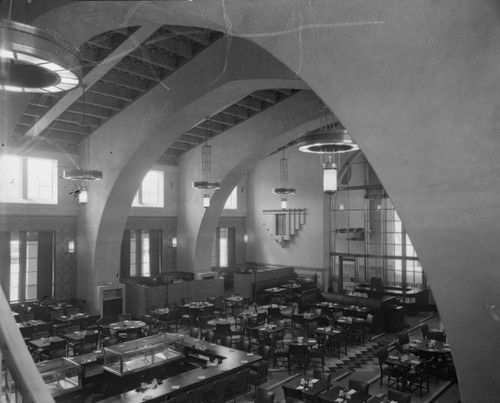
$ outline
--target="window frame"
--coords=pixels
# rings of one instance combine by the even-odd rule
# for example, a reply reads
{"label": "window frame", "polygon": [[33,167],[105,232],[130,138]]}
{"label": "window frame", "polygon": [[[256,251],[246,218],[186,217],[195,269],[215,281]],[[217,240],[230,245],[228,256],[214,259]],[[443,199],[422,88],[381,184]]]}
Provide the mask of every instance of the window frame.
{"label": "window frame", "polygon": [[[165,208],[165,188],[164,184],[165,178],[165,171],[157,169],[153,169],[148,171],[141,182],[139,188],[136,193],[132,202],[132,207],[160,208]],[[149,202],[147,194],[155,193],[147,190],[148,182],[149,178],[147,177],[154,174],[158,176],[157,181],[156,179],[157,192],[156,196],[157,202],[153,203]]]}
{"label": "window frame", "polygon": [[[58,204],[58,160],[50,158],[17,156],[8,154],[3,154],[0,158],[1,159],[0,166],[4,164],[10,165],[4,168],[2,167],[1,171],[8,172],[2,179],[1,184],[5,191],[0,193],[0,203],[37,204],[46,204],[53,205]],[[51,171],[44,177],[39,176],[42,171],[41,167],[30,169],[30,165],[42,161],[51,165],[47,168]],[[30,193],[37,189],[39,195],[42,193],[43,188],[48,188],[51,195],[50,197],[33,197]],[[50,186],[42,186],[41,182],[50,182]],[[13,187],[10,184],[15,184],[18,183],[12,192]],[[17,167],[12,166],[16,162]],[[5,161],[6,158],[11,161]]]}

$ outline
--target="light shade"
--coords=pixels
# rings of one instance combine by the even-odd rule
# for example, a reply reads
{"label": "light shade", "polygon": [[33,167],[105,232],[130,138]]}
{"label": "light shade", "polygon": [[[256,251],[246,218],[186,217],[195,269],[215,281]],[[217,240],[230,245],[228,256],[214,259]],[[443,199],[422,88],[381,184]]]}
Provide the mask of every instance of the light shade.
{"label": "light shade", "polygon": [[80,191],[78,195],[78,200],[80,204],[86,204],[88,201],[88,192],[84,186]]}
{"label": "light shade", "polygon": [[71,180],[102,180],[103,176],[102,171],[85,169],[73,169],[69,170],[63,170],[63,178]]}
{"label": "light shade", "polygon": [[281,208],[283,209],[287,209],[287,198],[282,198],[281,201]]}
{"label": "light shade", "polygon": [[324,193],[331,194],[335,193],[337,190],[337,170],[334,168],[326,168],[324,169],[323,170],[323,189]]}
{"label": "light shade", "polygon": [[177,237],[173,237],[172,240],[172,247],[176,248],[177,246]]}
{"label": "light shade", "polygon": [[243,242],[246,243],[248,243],[248,235],[246,234],[244,234],[243,238]]}
{"label": "light shade", "polygon": [[70,253],[74,253],[75,251],[75,241],[73,240],[69,240],[68,245],[68,252]]}
{"label": "light shade", "polygon": [[354,142],[346,130],[342,128],[332,128],[328,127],[299,136],[297,140],[298,141],[299,151],[318,154],[327,153],[340,153],[354,151],[359,149],[358,145]]}
{"label": "light shade", "polygon": [[1,20],[0,25],[0,35],[2,39],[0,47],[0,60],[2,64],[0,70],[0,90],[29,93],[53,93],[71,90],[80,84],[81,74],[81,68],[77,50],[60,38],[32,26],[8,20]]}
{"label": "light shade", "polygon": [[208,194],[204,194],[203,197],[203,207],[207,208],[210,207],[210,195]]}

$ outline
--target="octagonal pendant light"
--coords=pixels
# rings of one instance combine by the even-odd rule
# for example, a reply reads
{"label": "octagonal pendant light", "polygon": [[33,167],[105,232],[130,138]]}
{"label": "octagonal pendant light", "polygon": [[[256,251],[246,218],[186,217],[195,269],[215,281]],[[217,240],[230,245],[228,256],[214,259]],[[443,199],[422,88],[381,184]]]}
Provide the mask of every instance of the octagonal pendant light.
{"label": "octagonal pendant light", "polygon": [[337,165],[335,161],[335,156],[341,153],[355,151],[359,149],[358,145],[354,142],[348,133],[342,126],[331,124],[323,127],[315,131],[299,136],[297,140],[300,151],[309,153],[320,154],[323,171],[323,192],[331,195],[337,191]]}
{"label": "octagonal pendant light", "polygon": [[54,93],[71,90],[80,84],[81,76],[81,67],[76,49],[54,34],[35,27],[6,19],[2,19],[0,23],[0,90],[25,93]]}

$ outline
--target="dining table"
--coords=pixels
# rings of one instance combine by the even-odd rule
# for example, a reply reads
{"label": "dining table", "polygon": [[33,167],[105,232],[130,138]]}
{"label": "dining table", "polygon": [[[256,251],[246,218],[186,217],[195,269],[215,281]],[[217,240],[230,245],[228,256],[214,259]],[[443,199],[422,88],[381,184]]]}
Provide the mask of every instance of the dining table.
{"label": "dining table", "polygon": [[135,330],[139,330],[145,327],[146,323],[142,321],[136,320],[123,320],[125,321],[120,321],[111,323],[107,326],[113,331],[120,332],[125,332]]}
{"label": "dining table", "polygon": [[81,341],[88,335],[97,333],[97,330],[79,330],[81,331],[76,331],[63,334],[62,337],[72,342],[77,342]]}
{"label": "dining table", "polygon": [[226,325],[233,325],[237,322],[236,321],[234,317],[229,317],[225,318],[216,318],[208,320],[207,323],[209,326]]}
{"label": "dining table", "polygon": [[385,361],[389,365],[396,368],[401,375],[402,389],[403,391],[407,389],[407,381],[406,376],[410,370],[414,370],[424,363],[425,360],[413,354],[401,354],[391,353]]}
{"label": "dining table", "polygon": [[30,339],[29,344],[39,350],[43,350],[47,349],[52,342],[57,342],[64,341],[64,339],[58,336],[51,336],[49,337],[31,340]]}
{"label": "dining table", "polygon": [[432,340],[421,340],[417,339],[412,341],[409,345],[410,350],[430,353],[439,354],[443,354],[450,353],[451,351],[449,344],[444,342]]}
{"label": "dining table", "polygon": [[350,403],[361,403],[365,401],[370,398],[370,394],[369,394],[344,387],[345,386],[336,385],[330,389],[330,390],[320,394],[322,400],[326,402],[330,402],[335,403],[344,400],[336,400],[344,398]]}

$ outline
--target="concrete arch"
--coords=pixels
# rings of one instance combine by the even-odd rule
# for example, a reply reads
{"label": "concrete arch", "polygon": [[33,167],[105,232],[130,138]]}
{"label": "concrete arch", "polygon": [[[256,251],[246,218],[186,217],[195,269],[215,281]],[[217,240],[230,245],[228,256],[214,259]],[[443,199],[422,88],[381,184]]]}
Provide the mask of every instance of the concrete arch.
{"label": "concrete arch", "polygon": [[[174,141],[183,133],[209,115],[231,104],[256,90],[268,88],[306,88],[305,84],[278,61],[248,41],[241,41],[227,54],[226,38],[222,38],[199,56],[168,77],[163,84],[150,91],[91,135],[90,165],[106,167],[103,182],[89,184],[89,202],[80,212],[78,229],[80,242],[78,250],[78,266],[86,269],[79,272],[78,283],[81,297],[97,303],[92,297],[96,285],[118,280],[119,267],[120,241],[133,197],[144,175]],[[260,66],[249,71],[243,67],[258,59]],[[204,74],[196,74],[203,67]],[[151,105],[163,105],[159,109]],[[125,136],[128,141],[119,141]],[[189,89],[184,85],[190,81]]]}
{"label": "concrete arch", "polygon": [[222,149],[218,145],[227,144],[230,137],[233,144],[237,144],[237,149],[233,150],[224,149],[225,171],[220,173],[223,178],[220,189],[216,191],[211,199],[211,206],[203,212],[193,253],[194,259],[193,266],[195,271],[206,271],[210,269],[210,265],[213,239],[218,220],[222,212],[226,200],[232,190],[248,172],[252,170],[260,161],[281,146],[293,140],[300,134],[315,129],[319,126],[322,113],[318,108],[319,102],[318,98],[311,91],[302,91],[268,110],[245,122],[213,140],[213,150]]}

